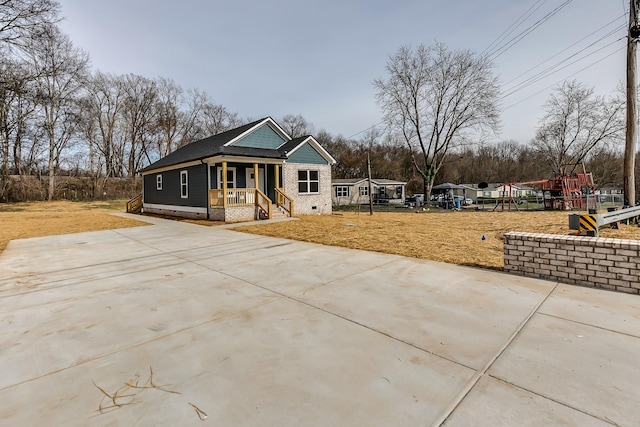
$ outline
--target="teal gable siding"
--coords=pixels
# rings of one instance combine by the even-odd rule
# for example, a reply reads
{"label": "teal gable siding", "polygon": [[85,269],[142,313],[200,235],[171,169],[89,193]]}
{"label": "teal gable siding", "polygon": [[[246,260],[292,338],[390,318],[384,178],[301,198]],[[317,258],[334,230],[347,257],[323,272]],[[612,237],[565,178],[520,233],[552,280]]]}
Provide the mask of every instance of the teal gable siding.
{"label": "teal gable siding", "polygon": [[319,153],[318,153],[310,144],[306,143],[299,148],[286,160],[290,163],[296,163],[319,164],[328,164],[327,160]]}
{"label": "teal gable siding", "polygon": [[286,141],[279,135],[268,125],[265,124],[238,141],[231,145],[236,146],[269,149],[275,149],[283,144]]}

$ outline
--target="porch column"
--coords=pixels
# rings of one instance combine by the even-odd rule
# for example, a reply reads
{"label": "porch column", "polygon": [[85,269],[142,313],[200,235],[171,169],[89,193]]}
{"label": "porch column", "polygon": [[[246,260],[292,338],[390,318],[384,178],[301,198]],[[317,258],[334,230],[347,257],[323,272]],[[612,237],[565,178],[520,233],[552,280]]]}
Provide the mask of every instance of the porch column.
{"label": "porch column", "polygon": [[259,189],[259,179],[258,168],[258,164],[256,163],[253,164],[254,176],[254,180],[255,188],[258,189]]}
{"label": "porch column", "polygon": [[280,188],[279,176],[280,174],[279,169],[280,171],[280,165],[276,164],[274,165],[275,175],[275,188]]}
{"label": "porch column", "polygon": [[227,207],[227,162],[223,160],[222,163],[222,179],[223,199],[223,207]]}

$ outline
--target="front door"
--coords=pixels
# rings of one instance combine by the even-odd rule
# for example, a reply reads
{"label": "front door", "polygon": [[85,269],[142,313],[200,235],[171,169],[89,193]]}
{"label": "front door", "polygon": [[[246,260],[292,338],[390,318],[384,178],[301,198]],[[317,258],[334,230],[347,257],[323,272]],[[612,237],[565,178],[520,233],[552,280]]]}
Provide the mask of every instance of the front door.
{"label": "front door", "polygon": [[[246,168],[246,188],[255,188],[254,169],[252,168]],[[264,194],[265,190],[265,186],[264,169],[258,169],[259,179],[259,188]]]}

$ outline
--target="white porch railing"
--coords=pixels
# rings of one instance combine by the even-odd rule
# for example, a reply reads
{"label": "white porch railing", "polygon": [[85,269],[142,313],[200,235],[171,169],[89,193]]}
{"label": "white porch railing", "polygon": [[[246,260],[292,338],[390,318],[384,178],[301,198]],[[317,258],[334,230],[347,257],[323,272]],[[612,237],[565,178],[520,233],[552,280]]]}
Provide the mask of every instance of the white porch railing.
{"label": "white porch railing", "polygon": [[[237,188],[235,189],[227,189],[226,194],[226,206],[244,206],[255,205],[255,200],[256,188]],[[211,207],[218,207],[225,206],[224,199],[225,198],[223,189],[211,189],[209,192],[209,202]]]}

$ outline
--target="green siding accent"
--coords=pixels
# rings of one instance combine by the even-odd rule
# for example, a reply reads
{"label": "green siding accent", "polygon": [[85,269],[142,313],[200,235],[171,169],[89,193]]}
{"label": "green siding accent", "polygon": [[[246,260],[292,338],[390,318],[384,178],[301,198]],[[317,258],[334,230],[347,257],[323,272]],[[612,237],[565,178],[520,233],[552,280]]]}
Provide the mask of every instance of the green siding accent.
{"label": "green siding accent", "polygon": [[231,145],[236,146],[269,149],[275,149],[284,143],[285,141],[282,137],[275,132],[271,127],[265,124],[260,127],[238,141]]}
{"label": "green siding accent", "polygon": [[323,164],[328,164],[327,160],[317,151],[308,143],[306,143],[299,148],[289,157],[287,161],[291,163]]}

